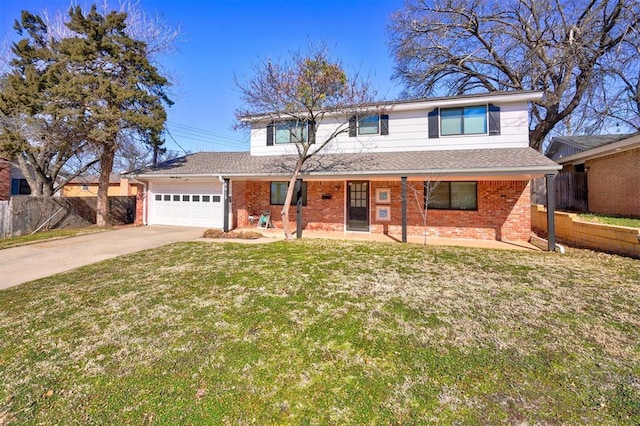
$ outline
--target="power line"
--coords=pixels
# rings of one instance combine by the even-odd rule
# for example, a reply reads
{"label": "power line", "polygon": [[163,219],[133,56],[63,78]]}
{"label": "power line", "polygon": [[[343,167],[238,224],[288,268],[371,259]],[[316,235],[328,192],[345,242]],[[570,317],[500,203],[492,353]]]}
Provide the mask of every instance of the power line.
{"label": "power line", "polygon": [[192,135],[193,134],[184,133],[173,128],[172,132],[174,136],[179,138],[184,139],[190,140],[202,143],[210,144],[218,146],[223,146],[232,148],[237,149],[246,147],[244,143],[234,142],[229,142],[213,140],[210,138],[205,139],[205,138]]}
{"label": "power line", "polygon": [[178,147],[182,150],[185,155],[187,155],[189,154],[175,139],[171,133],[168,128],[165,128],[166,132],[171,138]]}
{"label": "power line", "polygon": [[167,121],[167,124],[173,127],[177,130],[179,130],[190,133],[199,134],[210,137],[226,139],[226,140],[244,143],[246,140],[217,132],[212,131],[178,123]]}

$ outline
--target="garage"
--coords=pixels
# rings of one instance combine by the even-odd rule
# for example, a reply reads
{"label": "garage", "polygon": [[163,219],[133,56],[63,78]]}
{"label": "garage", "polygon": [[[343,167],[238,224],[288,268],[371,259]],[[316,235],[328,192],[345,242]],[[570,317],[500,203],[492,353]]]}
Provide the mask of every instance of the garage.
{"label": "garage", "polygon": [[210,181],[190,182],[150,182],[149,224],[156,225],[166,225],[222,228],[224,212],[223,205],[223,195],[222,184],[218,181]]}

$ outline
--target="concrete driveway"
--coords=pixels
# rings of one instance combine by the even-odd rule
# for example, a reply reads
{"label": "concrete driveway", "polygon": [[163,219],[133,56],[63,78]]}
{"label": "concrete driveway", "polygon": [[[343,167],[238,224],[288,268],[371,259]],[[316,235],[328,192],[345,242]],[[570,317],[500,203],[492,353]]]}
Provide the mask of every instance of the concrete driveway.
{"label": "concrete driveway", "polygon": [[142,227],[133,227],[63,239],[49,241],[18,247],[0,250],[0,290],[26,282],[45,277],[118,256],[177,242],[194,240],[201,237],[206,228],[179,227],[163,226],[146,226]]}

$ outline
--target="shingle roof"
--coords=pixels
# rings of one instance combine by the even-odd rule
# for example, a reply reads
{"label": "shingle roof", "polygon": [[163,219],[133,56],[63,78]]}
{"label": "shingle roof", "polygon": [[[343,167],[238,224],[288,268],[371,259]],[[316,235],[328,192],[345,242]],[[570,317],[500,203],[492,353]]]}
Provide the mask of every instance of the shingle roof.
{"label": "shingle roof", "polygon": [[578,152],[602,146],[625,139],[633,135],[630,134],[616,134],[614,135],[596,135],[574,136],[569,136],[555,137],[552,139],[552,143],[560,143],[574,147],[578,149]]}
{"label": "shingle roof", "polygon": [[[72,179],[67,183],[76,184],[95,184],[99,183],[100,177],[99,175],[84,175],[82,176],[77,176]],[[120,173],[111,173],[109,177],[109,183],[119,183],[121,178]]]}
{"label": "shingle roof", "polygon": [[[392,176],[443,173],[478,173],[547,171],[552,172],[561,168],[557,164],[531,148],[504,148],[498,149],[446,150],[406,152],[332,154],[322,154],[308,160],[302,174],[315,175],[365,175]],[[154,168],[148,168],[131,173],[140,177],[146,177],[176,175],[221,175],[230,177],[245,176],[284,176],[290,174],[298,156],[253,156],[248,152],[199,152],[165,162]]]}

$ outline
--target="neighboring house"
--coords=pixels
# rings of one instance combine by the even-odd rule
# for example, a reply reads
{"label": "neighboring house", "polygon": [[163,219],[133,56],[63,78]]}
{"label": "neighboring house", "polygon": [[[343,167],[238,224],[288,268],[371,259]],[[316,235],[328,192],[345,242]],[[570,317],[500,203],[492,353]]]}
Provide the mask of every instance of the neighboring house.
{"label": "neighboring house", "polygon": [[[80,176],[72,179],[64,185],[62,192],[64,197],[93,197],[97,196],[99,179],[99,176],[93,175],[89,176]],[[129,179],[117,173],[111,173],[109,180],[108,196],[128,196],[137,194],[137,186],[131,183]]]}
{"label": "neighboring house", "polygon": [[11,164],[11,196],[26,195],[31,195],[31,189],[26,178],[20,168],[16,164]]}
{"label": "neighboring house", "polygon": [[[532,178],[555,174],[560,166],[529,147],[528,126],[528,103],[541,97],[540,92],[516,92],[392,102],[384,104],[382,114],[350,118],[350,129],[326,147],[324,153],[310,159],[302,174],[302,229],[420,235],[424,233],[419,205],[411,188],[418,188],[420,198],[426,181],[437,182],[428,212],[428,233],[433,236],[506,240],[528,240],[531,234],[530,197],[529,183]],[[251,226],[251,219],[265,211],[271,211],[271,221],[278,227],[282,226],[280,215],[292,164],[297,157],[290,133],[292,126],[302,138],[307,130],[299,123],[264,120],[252,122],[250,152],[202,152],[189,155],[134,173],[136,179],[145,182],[148,189],[146,223],[211,227],[226,229]],[[322,122],[318,128],[318,138],[335,127],[339,123]],[[294,204],[289,214],[295,230],[296,208]],[[402,192],[407,190],[407,196],[403,202]]]}
{"label": "neighboring house", "polygon": [[[13,162],[0,157],[0,201],[4,201],[16,196],[27,196],[32,194],[32,191],[27,179],[19,166]],[[54,195],[55,197],[60,196],[60,192],[58,190]],[[32,177],[35,172],[31,169]]]}
{"label": "neighboring house", "polygon": [[[578,191],[577,185],[581,183],[580,179],[572,179],[570,184],[565,187],[564,191],[574,193],[581,192],[586,200],[583,210],[599,214],[603,214],[640,217],[640,133],[623,135],[554,137],[545,155],[564,166],[557,180],[562,181],[565,177],[574,176],[582,177],[584,184],[584,191]],[[558,199],[565,194],[558,194]]]}
{"label": "neighboring house", "polygon": [[11,195],[11,162],[3,157],[0,157],[0,201],[8,201]]}

